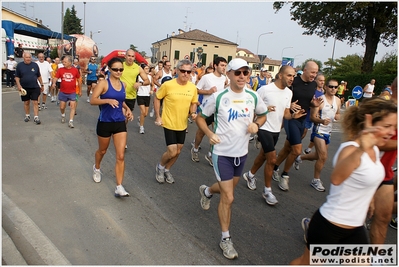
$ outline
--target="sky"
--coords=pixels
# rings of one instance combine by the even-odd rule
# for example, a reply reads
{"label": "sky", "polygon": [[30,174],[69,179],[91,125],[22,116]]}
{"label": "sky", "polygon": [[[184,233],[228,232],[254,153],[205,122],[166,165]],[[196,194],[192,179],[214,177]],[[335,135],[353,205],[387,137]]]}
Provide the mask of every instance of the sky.
{"label": "sky", "polygon": [[[178,29],[187,30],[198,29],[227,40],[238,44],[240,48],[245,48],[256,54],[263,54],[272,59],[279,60],[283,57],[290,57],[295,59],[295,65],[299,65],[310,58],[319,60],[323,63],[332,57],[334,40],[331,38],[324,40],[315,35],[311,36],[303,35],[304,29],[291,19],[288,4],[276,14],[273,8],[273,2],[217,1],[187,1],[163,2],[147,1],[143,2],[123,1],[112,1],[102,2],[86,1],[86,5],[81,2],[64,2],[64,11],[74,5],[86,36],[90,36],[90,31],[93,31],[93,39],[99,48],[100,55],[106,55],[110,52],[117,49],[128,49],[131,43],[136,46],[139,51],[145,51],[147,56],[151,56],[151,43],[164,39],[173,32],[178,33]],[[28,17],[41,19],[51,30],[61,32],[61,22],[62,6],[61,2],[50,1],[46,2],[13,2],[3,1],[3,6]],[[350,47],[346,42],[337,41],[334,50],[334,59],[353,54],[364,55],[365,48],[360,45]],[[386,47],[379,43],[375,61],[380,61],[386,53],[397,52],[397,41],[394,46]],[[272,34],[262,34],[272,32]]]}

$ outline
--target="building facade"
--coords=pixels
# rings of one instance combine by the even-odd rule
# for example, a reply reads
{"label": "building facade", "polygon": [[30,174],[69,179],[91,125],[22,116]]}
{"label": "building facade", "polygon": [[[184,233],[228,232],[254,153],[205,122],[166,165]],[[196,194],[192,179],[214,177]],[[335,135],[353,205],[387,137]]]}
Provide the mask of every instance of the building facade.
{"label": "building facade", "polygon": [[197,29],[185,32],[179,28],[178,34],[173,33],[165,39],[152,43],[152,49],[153,55],[150,62],[154,64],[160,60],[165,54],[175,67],[178,61],[186,58],[197,64],[204,65],[208,65],[212,62],[214,58],[220,56],[226,58],[227,62],[236,57],[236,52],[237,44]]}

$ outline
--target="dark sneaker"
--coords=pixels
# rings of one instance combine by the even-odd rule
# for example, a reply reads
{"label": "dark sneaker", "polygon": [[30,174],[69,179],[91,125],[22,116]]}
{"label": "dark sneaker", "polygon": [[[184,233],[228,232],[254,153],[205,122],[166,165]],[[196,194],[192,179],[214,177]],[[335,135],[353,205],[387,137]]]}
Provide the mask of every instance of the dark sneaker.
{"label": "dark sneaker", "polygon": [[41,122],[39,118],[37,117],[38,118],[34,118],[34,122],[38,125],[42,123]]}
{"label": "dark sneaker", "polygon": [[25,116],[24,121],[25,122],[31,121],[29,120],[31,119],[29,115],[27,116]]}

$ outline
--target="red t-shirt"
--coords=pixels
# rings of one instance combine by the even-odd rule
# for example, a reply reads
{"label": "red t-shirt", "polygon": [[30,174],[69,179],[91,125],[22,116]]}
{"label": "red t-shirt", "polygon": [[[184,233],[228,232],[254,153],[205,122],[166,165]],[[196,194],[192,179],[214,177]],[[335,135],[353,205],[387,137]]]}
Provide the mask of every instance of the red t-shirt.
{"label": "red t-shirt", "polygon": [[[393,179],[394,175],[392,168],[392,167],[396,160],[397,156],[397,150],[394,150],[390,151],[384,151],[382,156],[380,160],[384,167],[385,171],[385,175],[384,182],[389,181]],[[397,131],[396,129],[395,135],[390,139],[393,140],[397,140]]]}
{"label": "red t-shirt", "polygon": [[77,68],[72,67],[68,69],[64,67],[57,70],[56,77],[61,79],[60,91],[66,94],[69,94],[76,93],[76,85],[77,79],[81,77]]}

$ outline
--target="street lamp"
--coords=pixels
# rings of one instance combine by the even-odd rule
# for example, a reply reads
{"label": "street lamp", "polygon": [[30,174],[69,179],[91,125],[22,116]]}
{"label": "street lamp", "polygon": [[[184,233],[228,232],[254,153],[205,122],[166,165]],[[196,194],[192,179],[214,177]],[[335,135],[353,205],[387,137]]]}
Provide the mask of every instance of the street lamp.
{"label": "street lamp", "polygon": [[90,31],[90,37],[92,40],[92,35],[97,33],[101,33],[101,30],[97,30],[99,31],[92,33],[94,32]]}
{"label": "street lamp", "polygon": [[294,48],[292,47],[284,47],[282,50],[281,54],[281,58],[283,58],[283,53],[285,49]]}
{"label": "street lamp", "polygon": [[258,36],[258,40],[257,45],[256,55],[258,56],[259,60],[259,68],[261,64],[261,61],[258,54],[259,46],[260,37],[263,35],[269,34],[273,34],[273,31],[271,31],[269,32],[263,33]]}
{"label": "street lamp", "polygon": [[83,2],[84,6],[84,16],[83,29],[83,33],[85,36],[85,12],[86,2]]}

